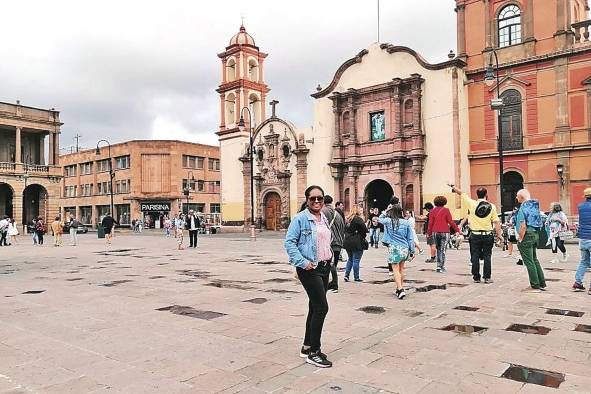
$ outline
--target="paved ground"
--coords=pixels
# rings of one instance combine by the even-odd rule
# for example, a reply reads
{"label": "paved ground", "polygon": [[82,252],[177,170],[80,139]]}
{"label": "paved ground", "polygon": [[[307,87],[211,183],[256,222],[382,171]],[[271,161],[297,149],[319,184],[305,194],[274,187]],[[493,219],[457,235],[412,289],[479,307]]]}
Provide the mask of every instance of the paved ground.
{"label": "paved ground", "polygon": [[[394,300],[383,261],[384,249],[368,251],[362,261],[363,283],[342,283],[339,294],[329,294],[330,310],[325,328],[323,349],[335,364],[332,369],[320,370],[306,364],[298,357],[307,305],[305,294],[293,277],[278,237],[261,238],[254,244],[239,235],[202,237],[199,249],[176,252],[174,240],[157,235],[119,235],[109,250],[91,234],[81,237],[81,246],[53,248],[49,236],[44,247],[32,247],[26,237],[18,247],[0,248],[0,393],[79,393],[348,392],[452,393],[465,392],[556,392],[557,389],[501,378],[511,363],[565,374],[558,390],[571,393],[591,391],[591,333],[574,331],[577,324],[591,325],[591,295],[570,292],[579,252],[572,245],[570,262],[550,266],[548,250],[542,252],[550,287],[546,293],[522,293],[527,284],[525,269],[495,252],[493,285],[473,284],[468,273],[467,250],[449,251],[448,274],[435,274],[433,265],[418,261],[407,270],[414,287],[446,284],[446,289],[410,293],[405,301]],[[506,331],[514,323],[548,327],[547,335]],[[480,326],[488,329],[470,334],[439,330],[451,324]],[[582,318],[546,314],[546,307],[584,312]],[[371,314],[358,310],[367,306],[383,307],[384,313]],[[553,380],[534,376],[529,377],[548,384]],[[476,311],[458,310],[457,306],[480,308]],[[175,305],[196,309],[168,308]]]}

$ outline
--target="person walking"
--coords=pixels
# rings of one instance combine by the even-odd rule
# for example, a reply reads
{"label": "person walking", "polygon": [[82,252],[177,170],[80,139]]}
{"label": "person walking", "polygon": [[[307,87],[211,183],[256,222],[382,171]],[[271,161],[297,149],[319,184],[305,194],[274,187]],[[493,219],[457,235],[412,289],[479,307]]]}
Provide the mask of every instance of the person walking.
{"label": "person walking", "polygon": [[300,356],[306,358],[306,362],[315,366],[328,369],[332,364],[321,350],[321,338],[325,319],[329,308],[326,293],[328,289],[330,266],[332,259],[331,239],[332,235],[329,222],[322,211],[324,203],[324,190],[318,186],[310,186],[305,191],[307,208],[298,213],[291,222],[288,228],[284,244],[285,249],[289,257],[290,264],[296,267],[296,273],[309,298],[308,311],[303,345],[300,351]]}
{"label": "person walking", "polygon": [[[35,226],[35,231],[37,238],[38,244],[43,246],[44,242],[44,234],[45,234],[47,230],[46,225],[44,219],[40,216],[36,219]],[[63,223],[62,226],[63,228]],[[60,241],[61,243],[61,238]]]}
{"label": "person walking", "polygon": [[345,234],[345,224],[344,220],[341,216],[332,206],[333,198],[329,195],[324,195],[324,207],[322,208],[322,212],[328,220],[332,236],[331,247],[333,255],[333,262],[330,267],[330,275],[331,279],[328,286],[329,292],[336,293],[338,292],[338,281],[337,268],[340,255],[343,246]]}
{"label": "person walking", "polygon": [[172,222],[168,215],[165,215],[163,219],[163,224],[165,231],[165,235],[168,239],[169,238],[171,234]]}
{"label": "person walking", "polygon": [[19,233],[18,230],[16,221],[14,219],[10,218],[11,219],[8,219],[10,223],[9,222],[7,233],[9,237],[10,235],[10,245],[16,245],[17,243],[17,237]]}
{"label": "person walking", "polygon": [[[585,201],[578,205],[579,223],[578,233],[579,241],[579,247],[581,255],[580,263],[575,275],[575,281],[572,287],[574,291],[583,291],[586,289],[583,285],[584,276],[588,268],[591,268],[591,187],[584,189],[584,195]],[[591,296],[591,283],[590,285],[589,294]]]}
{"label": "person walking", "polygon": [[419,250],[419,254],[423,254],[424,251],[420,246],[418,238],[416,231],[416,223],[415,216],[413,211],[409,209],[407,209],[404,213],[404,219],[408,221],[411,227],[413,234],[413,239],[415,244],[415,248]]}
{"label": "person walking", "polygon": [[[62,246],[62,237],[64,226],[64,222],[62,221],[60,215],[56,216],[54,221],[52,222],[50,226],[53,234],[54,240],[54,247],[58,247]],[[42,243],[42,236],[40,239],[41,245]]]}
{"label": "person walking", "polygon": [[343,202],[339,201],[335,204],[335,211],[340,214],[343,220],[344,221],[345,221],[344,204]]}
{"label": "person walking", "polygon": [[185,226],[185,222],[183,214],[179,214],[177,218],[176,216],[175,223],[175,235],[177,239],[177,244],[178,244],[177,248],[178,250],[182,250],[184,249],[183,244],[184,237],[183,230]]}
{"label": "person walking", "polygon": [[[492,256],[492,249],[495,241],[493,231],[493,227],[496,232],[498,239],[503,239],[502,229],[495,205],[487,201],[488,196],[486,188],[482,187],[478,188],[476,192],[478,200],[471,199],[467,194],[462,192],[459,188],[452,186],[452,191],[462,197],[462,207],[468,210],[468,221],[470,225],[470,256],[473,279],[475,283],[480,283],[482,277],[485,283],[492,283],[492,268],[491,264]],[[480,259],[483,259],[483,271],[481,276],[480,269]]]}
{"label": "person walking", "polygon": [[0,221],[0,246],[8,246],[7,239],[8,233],[8,229],[10,225],[10,221],[8,216],[4,215]]}
{"label": "person walking", "polygon": [[187,230],[189,231],[190,247],[196,248],[198,241],[198,233],[201,223],[199,218],[193,210],[190,210],[187,218],[186,225]]}
{"label": "person walking", "polygon": [[[561,206],[558,202],[552,202],[550,208],[550,212],[545,222],[546,230],[548,234],[548,244],[551,244],[552,252],[555,257],[559,249],[562,254],[560,261],[565,262],[568,260],[568,256],[563,239],[561,239],[560,233],[564,231],[568,231],[568,219]],[[550,263],[557,263],[558,259],[554,257]]]}
{"label": "person walking", "polygon": [[526,189],[520,189],[517,194],[517,200],[521,205],[516,217],[516,228],[519,240],[518,247],[524,263],[527,269],[530,285],[526,290],[544,290],[546,286],[543,270],[537,257],[537,247],[539,240],[538,232],[544,225],[540,213],[538,200],[531,199],[530,192]]}
{"label": "person walking", "polygon": [[445,265],[447,245],[450,237],[450,228],[458,232],[460,231],[453,219],[450,210],[444,206],[448,203],[446,197],[442,196],[437,196],[434,200],[435,208],[430,211],[430,216],[429,220],[427,236],[432,237],[436,248],[437,269],[435,270],[439,273],[445,273],[446,271]]}
{"label": "person walking", "polygon": [[369,246],[366,236],[368,231],[360,212],[360,209],[357,205],[353,206],[349,215],[346,221],[344,248],[346,249],[348,257],[344,279],[345,283],[349,281],[349,276],[352,269],[353,271],[355,282],[361,282],[362,280],[359,275],[360,267],[360,262],[364,252]]}
{"label": "person walking", "polygon": [[78,239],[77,238],[77,230],[81,224],[70,212],[69,217],[68,225],[70,237],[70,245],[73,246],[77,246]]}
{"label": "person walking", "polygon": [[102,225],[104,229],[106,241],[106,244],[109,245],[112,243],[112,239],[114,230],[114,225],[119,223],[112,217],[110,213],[107,213],[103,218],[101,222]]}
{"label": "person walking", "polygon": [[374,208],[369,210],[369,216],[366,225],[369,230],[369,239],[370,237],[369,243],[370,247],[378,248],[380,240],[380,231],[379,212],[379,208]]}
{"label": "person walking", "polygon": [[394,278],[396,285],[396,290],[394,294],[398,299],[402,300],[406,295],[404,288],[404,277],[405,263],[414,257],[415,250],[415,241],[416,235],[409,220],[403,219],[403,211],[399,204],[389,205],[387,209],[379,216],[379,220],[384,226],[383,242],[388,245],[387,260],[388,265],[393,267]]}
{"label": "person walking", "polygon": [[423,209],[427,211],[426,215],[424,217],[423,232],[426,236],[426,242],[429,247],[430,251],[430,257],[425,260],[425,262],[430,263],[436,263],[436,247],[432,236],[428,236],[428,229],[430,218],[430,212],[435,208],[431,202],[424,203]]}

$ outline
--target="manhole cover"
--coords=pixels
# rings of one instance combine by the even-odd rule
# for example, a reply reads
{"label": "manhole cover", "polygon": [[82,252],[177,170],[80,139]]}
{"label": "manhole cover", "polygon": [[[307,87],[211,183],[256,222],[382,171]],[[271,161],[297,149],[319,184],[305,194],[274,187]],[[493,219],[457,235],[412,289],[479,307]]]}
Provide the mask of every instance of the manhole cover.
{"label": "manhole cover", "polygon": [[21,294],[39,294],[45,292],[45,290],[29,290],[31,291],[26,291]]}
{"label": "manhole cover", "polygon": [[133,282],[130,280],[116,280],[114,281],[108,282],[101,284],[101,286],[108,287],[113,287],[124,283]]}
{"label": "manhole cover", "polygon": [[447,288],[446,284],[442,284],[444,285],[429,285],[421,287],[417,287],[416,290],[418,292],[428,292],[434,290],[446,290]]}
{"label": "manhole cover", "polygon": [[551,331],[551,329],[546,327],[541,326],[537,326],[518,324],[511,324],[506,330],[506,331],[510,331],[519,332],[527,334],[546,335]]}
{"label": "manhole cover", "polygon": [[252,299],[242,301],[245,302],[256,304],[262,304],[268,301],[266,298],[254,298]]}
{"label": "manhole cover", "polygon": [[452,309],[467,311],[477,311],[481,308],[466,306],[457,306]]}
{"label": "manhole cover", "polygon": [[577,324],[574,330],[575,331],[589,333],[591,333],[591,325],[579,324]]}
{"label": "manhole cover", "polygon": [[459,333],[468,334],[476,333],[480,332],[485,331],[489,328],[483,327],[470,325],[466,325],[450,324],[450,325],[440,328],[440,330],[447,331],[454,331]]}
{"label": "manhole cover", "polygon": [[556,309],[547,309],[545,313],[553,315],[558,315],[574,317],[582,317],[584,314],[584,312],[574,311],[570,310]]}
{"label": "manhole cover", "polygon": [[198,310],[188,306],[173,305],[166,307],[155,309],[161,311],[168,311],[174,314],[196,318],[206,320],[210,320],[218,318],[227,315],[219,312],[210,311]]}
{"label": "manhole cover", "polygon": [[515,381],[544,386],[554,388],[558,388],[565,379],[565,375],[561,373],[531,368],[513,364],[511,364],[501,376],[501,377]]}
{"label": "manhole cover", "polygon": [[386,311],[384,307],[376,306],[365,306],[358,309],[356,310],[371,314],[380,314],[385,312]]}

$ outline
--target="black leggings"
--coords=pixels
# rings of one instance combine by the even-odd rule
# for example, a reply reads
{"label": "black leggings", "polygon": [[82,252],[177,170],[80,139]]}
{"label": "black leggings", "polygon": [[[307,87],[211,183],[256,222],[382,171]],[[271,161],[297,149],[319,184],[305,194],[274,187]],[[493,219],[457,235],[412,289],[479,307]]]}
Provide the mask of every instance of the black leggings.
{"label": "black leggings", "polygon": [[332,278],[329,284],[329,288],[333,289],[338,290],[338,282],[337,267],[340,256],[341,251],[339,250],[337,251],[333,250],[333,264],[332,264],[330,269],[331,277]]}
{"label": "black leggings", "polygon": [[297,274],[309,298],[309,309],[306,322],[306,327],[304,341],[304,346],[309,346],[312,353],[321,350],[321,337],[324,321],[328,311],[328,304],[326,296],[326,292],[328,288],[328,283],[330,268],[330,264],[319,263],[316,269],[308,270],[297,268]]}
{"label": "black leggings", "polygon": [[559,250],[564,254],[565,252],[566,254],[566,249],[564,244],[564,240],[563,240],[558,237],[554,237],[551,241],[552,251],[552,253],[556,254],[558,249]]}

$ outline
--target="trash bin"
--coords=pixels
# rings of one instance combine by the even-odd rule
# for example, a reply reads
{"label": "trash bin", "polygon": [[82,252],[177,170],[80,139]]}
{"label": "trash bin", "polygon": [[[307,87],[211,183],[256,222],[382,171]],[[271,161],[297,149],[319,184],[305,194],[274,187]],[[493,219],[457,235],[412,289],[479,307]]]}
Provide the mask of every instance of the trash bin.
{"label": "trash bin", "polygon": [[97,235],[99,239],[101,238],[105,238],[105,234],[104,227],[100,224],[98,224],[97,227]]}

